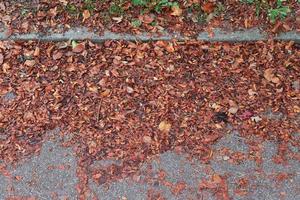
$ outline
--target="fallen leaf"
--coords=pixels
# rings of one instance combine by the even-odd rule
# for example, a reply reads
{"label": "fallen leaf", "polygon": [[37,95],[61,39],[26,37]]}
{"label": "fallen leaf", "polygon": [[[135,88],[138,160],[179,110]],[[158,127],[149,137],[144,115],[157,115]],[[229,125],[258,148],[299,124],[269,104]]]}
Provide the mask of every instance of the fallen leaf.
{"label": "fallen leaf", "polygon": [[102,98],[103,97],[107,97],[110,93],[110,91],[111,90],[107,89],[101,93]]}
{"label": "fallen leaf", "polygon": [[72,42],[73,50],[71,50],[75,53],[80,53],[84,51],[85,49],[85,44],[83,43],[78,44],[74,45],[73,44]]}
{"label": "fallen leaf", "polygon": [[0,65],[2,65],[4,61],[4,57],[3,54],[0,53]]}
{"label": "fallen leaf", "polygon": [[259,94],[258,93],[251,89],[249,89],[248,92],[249,95],[252,96]]}
{"label": "fallen leaf", "polygon": [[293,107],[294,112],[296,113],[300,113],[300,107],[296,105]]}
{"label": "fallen leaf", "polygon": [[167,46],[166,47],[167,52],[172,53],[175,51],[174,46],[173,48],[173,44],[170,44]]}
{"label": "fallen leaf", "polygon": [[154,17],[150,15],[145,15],[140,17],[142,18],[140,20],[146,24],[149,24],[153,22],[154,21]]}
{"label": "fallen leaf", "polygon": [[83,22],[91,16],[90,12],[88,10],[84,10],[82,14],[83,16]]}
{"label": "fallen leaf", "polygon": [[282,23],[281,21],[277,21],[277,22],[273,28],[272,31],[274,33],[278,32],[279,28],[281,27]]}
{"label": "fallen leaf", "polygon": [[199,187],[200,190],[205,189],[213,189],[218,187],[218,185],[213,182],[209,180],[204,180],[200,182]]}
{"label": "fallen leaf", "polygon": [[68,1],[66,0],[58,0],[62,3],[64,3],[62,4],[66,6],[68,3]]}
{"label": "fallen leaf", "polygon": [[240,115],[239,118],[242,120],[246,120],[252,117],[253,115],[253,113],[249,111],[246,111]]}
{"label": "fallen leaf", "polygon": [[4,63],[2,68],[4,73],[7,73],[10,68],[10,65],[6,63]]}
{"label": "fallen leaf", "polygon": [[134,89],[133,88],[128,86],[129,87],[126,87],[127,92],[130,94],[134,92]]}
{"label": "fallen leaf", "polygon": [[117,22],[115,23],[119,23],[122,22],[123,18],[123,16],[119,16],[121,17],[112,17],[113,20]]}
{"label": "fallen leaf", "polygon": [[213,174],[212,179],[213,182],[217,184],[219,184],[223,181],[222,180],[221,176],[217,174]]}
{"label": "fallen leaf", "polygon": [[238,107],[232,107],[230,108],[229,108],[228,112],[232,114],[236,114],[238,110]]}
{"label": "fallen leaf", "polygon": [[172,188],[172,192],[176,195],[178,195],[182,193],[186,188],[186,183],[183,182],[179,182],[175,184]]}
{"label": "fallen leaf", "polygon": [[279,84],[280,83],[280,79],[276,76],[275,77],[274,70],[271,68],[269,68],[265,70],[264,73],[264,77],[267,81],[272,82],[276,84]]}
{"label": "fallen leaf", "polygon": [[59,52],[55,52],[52,57],[55,61],[56,60],[60,59],[63,55],[63,53]]}
{"label": "fallen leaf", "polygon": [[168,133],[169,132],[171,128],[171,124],[166,121],[161,121],[163,122],[160,122],[159,126],[159,130],[165,133]]}
{"label": "fallen leaf", "polygon": [[25,113],[24,116],[24,120],[28,121],[32,120],[33,122],[35,120],[35,116],[34,115],[32,112],[29,111]]}
{"label": "fallen leaf", "polygon": [[214,11],[215,7],[214,3],[210,2],[206,2],[208,3],[204,3],[201,7],[202,10],[207,13],[212,13]]}
{"label": "fallen leaf", "polygon": [[31,67],[35,65],[35,60],[26,60],[24,64],[27,66]]}
{"label": "fallen leaf", "polygon": [[220,109],[222,107],[216,103],[212,103],[211,105],[210,103],[210,107],[216,110]]}
{"label": "fallen leaf", "polygon": [[36,57],[40,55],[40,48],[38,47],[36,47],[33,55]]}
{"label": "fallen leaf", "polygon": [[255,122],[259,122],[263,119],[258,116],[254,116],[250,118],[252,119],[251,120]]}
{"label": "fallen leaf", "polygon": [[152,143],[152,138],[149,136],[143,136],[143,141],[148,144]]}
{"label": "fallen leaf", "polygon": [[172,11],[171,15],[174,16],[181,16],[182,14],[182,9],[177,5],[173,6],[172,6],[171,10],[172,8]]}
{"label": "fallen leaf", "polygon": [[88,87],[89,91],[96,93],[98,92],[98,87],[96,86],[90,86]]}
{"label": "fallen leaf", "polygon": [[57,7],[50,9],[49,12],[50,16],[55,17],[57,14]]}

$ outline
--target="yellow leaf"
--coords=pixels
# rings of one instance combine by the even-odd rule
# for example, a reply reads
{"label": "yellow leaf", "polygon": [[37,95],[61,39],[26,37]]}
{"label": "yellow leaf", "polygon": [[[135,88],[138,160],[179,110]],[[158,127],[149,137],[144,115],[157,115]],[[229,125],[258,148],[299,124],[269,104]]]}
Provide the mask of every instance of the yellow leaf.
{"label": "yellow leaf", "polygon": [[158,127],[160,131],[165,132],[163,133],[168,133],[169,132],[171,128],[171,124],[166,121],[162,121],[161,123],[160,121],[159,127]]}

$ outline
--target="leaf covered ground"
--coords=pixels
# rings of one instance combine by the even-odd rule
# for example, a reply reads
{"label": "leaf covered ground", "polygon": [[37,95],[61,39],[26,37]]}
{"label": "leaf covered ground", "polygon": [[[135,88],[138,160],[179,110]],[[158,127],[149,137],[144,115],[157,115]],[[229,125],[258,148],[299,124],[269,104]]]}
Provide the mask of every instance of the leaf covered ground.
{"label": "leaf covered ground", "polygon": [[48,31],[61,32],[69,29],[72,27],[87,27],[94,31],[101,34],[105,30],[109,30],[115,32],[134,32],[132,33],[147,32],[158,33],[164,31],[173,31],[180,32],[186,35],[193,35],[200,31],[209,31],[213,28],[218,27],[228,30],[257,27],[276,33],[282,31],[299,30],[300,26],[300,3],[296,0],[287,1],[283,0],[228,0],[224,1],[182,0],[115,0],[111,1],[103,0],[41,0],[37,1],[33,0],[29,1],[16,0],[14,1],[4,1],[0,2],[0,19],[1,17],[0,29],[8,28],[7,34],[17,33],[40,32],[50,32]]}
{"label": "leaf covered ground", "polygon": [[[101,184],[134,174],[142,163],[153,156],[169,150],[188,153],[203,162],[208,162],[213,154],[211,145],[226,135],[226,129],[237,129],[245,139],[250,141],[253,136],[260,138],[261,143],[266,140],[272,140],[281,144],[274,162],[283,163],[288,159],[299,159],[299,155],[287,151],[286,145],[289,141],[294,147],[299,148],[299,121],[300,117],[299,96],[300,61],[299,44],[274,42],[272,41],[240,44],[188,42],[151,42],[147,43],[116,41],[107,41],[102,44],[94,44],[90,42],[73,42],[54,43],[22,42],[0,42],[0,159],[8,163],[14,163],[28,155],[38,152],[45,137],[46,131],[59,127],[63,130],[63,136],[69,138],[66,144],[75,147],[79,160],[78,176],[84,184],[90,176]],[[115,159],[122,160],[122,166],[112,166],[108,171],[89,171],[88,166],[99,159]],[[251,159],[260,162],[260,157],[255,150],[245,158],[236,154],[236,159]],[[86,189],[83,183],[79,189],[83,194]]]}

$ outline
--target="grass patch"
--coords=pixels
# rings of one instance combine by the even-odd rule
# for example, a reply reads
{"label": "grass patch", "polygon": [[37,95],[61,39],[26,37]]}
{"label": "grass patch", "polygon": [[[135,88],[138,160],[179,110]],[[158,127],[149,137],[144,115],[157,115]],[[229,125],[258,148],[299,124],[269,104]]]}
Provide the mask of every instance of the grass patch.
{"label": "grass patch", "polygon": [[282,20],[286,18],[291,11],[289,7],[287,6],[283,6],[283,4],[284,0],[277,0],[276,3],[276,8],[269,9],[268,12],[268,16],[271,22],[274,23],[277,19],[281,19]]}
{"label": "grass patch", "polygon": [[131,0],[132,5],[135,6],[142,7],[143,9],[142,13],[143,12],[147,12],[145,11],[152,12],[161,13],[164,8],[171,8],[175,6],[179,6],[177,1],[173,2],[168,0]]}
{"label": "grass patch", "polygon": [[268,1],[264,0],[240,0],[240,2],[250,4],[255,4],[256,14],[256,16],[259,16],[262,10],[266,11],[266,12],[271,23],[276,23],[274,22],[278,19],[284,20],[282,19],[286,18],[291,11],[289,7],[288,6],[284,6],[283,3],[286,1],[284,0],[276,0],[276,6],[277,7],[273,8],[270,6]]}
{"label": "grass patch", "polygon": [[109,7],[109,13],[112,15],[117,15],[119,16],[123,14],[124,12],[124,11],[121,5],[114,3]]}

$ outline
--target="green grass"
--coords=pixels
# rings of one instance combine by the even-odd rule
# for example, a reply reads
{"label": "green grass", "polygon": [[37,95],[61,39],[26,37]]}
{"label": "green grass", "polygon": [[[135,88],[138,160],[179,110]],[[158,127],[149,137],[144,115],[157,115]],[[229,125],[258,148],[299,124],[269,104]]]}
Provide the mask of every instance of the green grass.
{"label": "green grass", "polygon": [[240,0],[240,2],[250,4],[255,4],[256,10],[256,15],[259,16],[262,10],[266,11],[269,19],[271,22],[272,23],[276,23],[274,22],[278,19],[284,20],[282,19],[286,18],[291,11],[289,7],[288,6],[284,6],[283,3],[286,1],[284,0],[276,0],[276,6],[275,8],[270,6],[267,0]]}
{"label": "green grass", "polygon": [[157,13],[161,13],[161,11],[165,8],[170,8],[174,6],[178,6],[178,4],[175,0],[175,2],[168,0],[131,0],[132,5],[134,6],[138,6],[143,8],[144,10],[141,12],[151,11],[149,12],[153,11]]}
{"label": "green grass", "polygon": [[66,5],[66,10],[69,14],[74,15],[78,14],[79,12],[79,11],[75,5],[73,4],[70,4]]}
{"label": "green grass", "polygon": [[86,10],[87,10],[92,13],[95,9],[95,5],[94,4],[96,0],[84,0],[84,4],[83,9]]}
{"label": "green grass", "polygon": [[123,14],[124,12],[123,8],[121,7],[122,6],[114,3],[110,6],[109,11],[109,13],[112,15],[118,15],[119,16]]}
{"label": "green grass", "polygon": [[142,22],[138,19],[134,19],[131,21],[131,25],[134,27],[138,27],[142,25]]}
{"label": "green grass", "polygon": [[276,8],[272,8],[268,10],[268,16],[271,22],[274,23],[276,23],[274,22],[278,19],[284,20],[282,19],[286,18],[291,11],[289,7],[287,6],[283,6],[283,4],[284,0],[277,0],[276,3]]}

